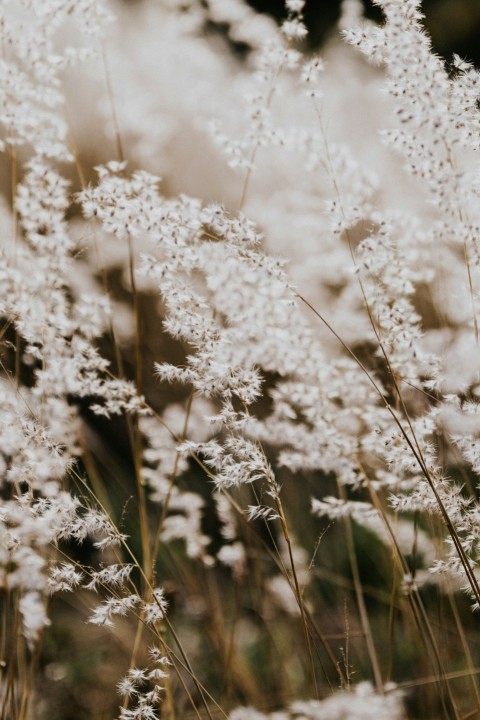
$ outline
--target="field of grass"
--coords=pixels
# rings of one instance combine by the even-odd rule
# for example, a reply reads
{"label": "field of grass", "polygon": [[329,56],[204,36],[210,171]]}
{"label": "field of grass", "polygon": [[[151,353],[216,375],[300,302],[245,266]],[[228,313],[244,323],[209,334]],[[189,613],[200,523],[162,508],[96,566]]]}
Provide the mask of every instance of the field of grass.
{"label": "field of grass", "polygon": [[0,720],[435,720],[480,718],[479,546],[480,532],[480,276],[479,71],[456,54],[449,63],[433,53],[418,0],[378,0],[382,23],[364,18],[361,1],[344,0],[338,28],[318,55],[310,49],[301,0],[287,0],[281,24],[239,0],[105,2],[101,0],[5,0],[0,3],[1,246],[0,260]]}

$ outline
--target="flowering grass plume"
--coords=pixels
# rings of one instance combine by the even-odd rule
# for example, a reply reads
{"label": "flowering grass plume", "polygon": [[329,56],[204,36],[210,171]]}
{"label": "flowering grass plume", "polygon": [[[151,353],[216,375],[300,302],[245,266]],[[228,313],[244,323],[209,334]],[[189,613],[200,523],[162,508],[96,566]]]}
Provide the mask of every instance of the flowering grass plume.
{"label": "flowering grass plume", "polygon": [[359,0],[343,0],[338,32],[319,57],[308,50],[303,0],[287,0],[280,26],[240,0],[124,4],[99,0],[2,0],[0,109],[2,168],[0,295],[0,459],[1,719],[62,718],[286,720],[344,718],[473,717],[480,712],[476,626],[480,604],[478,476],[480,472],[479,372],[480,222],[478,154],[480,74],[474,66],[455,55],[449,65],[432,51],[419,0],[378,0],[383,24],[366,20]]}

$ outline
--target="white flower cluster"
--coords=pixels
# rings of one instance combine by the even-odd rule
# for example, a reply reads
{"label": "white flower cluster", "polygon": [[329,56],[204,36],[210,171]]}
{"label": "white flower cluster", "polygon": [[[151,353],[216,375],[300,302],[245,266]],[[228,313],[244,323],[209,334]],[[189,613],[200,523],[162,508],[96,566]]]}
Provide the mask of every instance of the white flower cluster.
{"label": "white flower cluster", "polygon": [[229,716],[229,720],[368,720],[372,715],[383,720],[395,719],[403,717],[402,694],[394,685],[387,688],[387,692],[383,695],[377,695],[369,683],[365,682],[357,685],[352,692],[340,692],[325,700],[319,701],[314,700],[295,702],[289,710],[265,714],[257,711],[252,708],[236,708]]}

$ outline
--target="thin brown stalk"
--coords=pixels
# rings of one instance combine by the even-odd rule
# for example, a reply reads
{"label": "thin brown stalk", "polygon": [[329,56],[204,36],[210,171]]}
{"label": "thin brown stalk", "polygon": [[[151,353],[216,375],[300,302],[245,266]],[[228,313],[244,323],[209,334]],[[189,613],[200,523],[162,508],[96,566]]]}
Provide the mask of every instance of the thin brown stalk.
{"label": "thin brown stalk", "polygon": [[[379,694],[383,694],[383,687],[384,685],[372,633],[369,619],[365,604],[353,537],[352,527],[350,517],[345,516],[344,520],[347,549],[353,580],[358,609],[367,647],[367,651],[370,661],[376,688]],[[346,497],[345,488],[338,482],[339,495],[346,502]]]}
{"label": "thin brown stalk", "polygon": [[318,699],[319,695],[312,650],[311,640],[306,618],[304,601],[301,592],[292,551],[292,546],[285,515],[282,503],[278,493],[275,488],[274,500],[279,514],[283,533],[287,546],[290,565],[297,602],[301,615],[304,634],[307,646],[315,695]]}
{"label": "thin brown stalk", "polygon": [[[254,145],[249,159],[247,171],[243,183],[240,198],[237,209],[237,213],[242,210],[245,203],[253,168],[260,145],[258,138]],[[274,95],[276,82],[283,68],[283,62],[277,69],[272,80],[267,96],[265,105],[265,109],[269,110]]]}
{"label": "thin brown stalk", "polygon": [[448,592],[447,594],[458,634],[466,660],[467,667],[471,674],[470,677],[473,690],[477,706],[477,710],[480,718],[480,693],[472,656],[470,649],[461,620],[460,615],[455,597],[452,592]]}
{"label": "thin brown stalk", "polygon": [[[162,530],[165,520],[167,516],[171,497],[177,477],[179,461],[181,456],[180,452],[176,451],[174,462],[170,479],[170,483],[166,497],[162,505],[162,510],[153,545],[153,559],[155,560],[158,553]],[[181,434],[176,440],[179,444],[184,441],[186,437],[189,423],[194,395],[193,390],[188,399],[187,404],[184,421]]]}
{"label": "thin brown stalk", "polygon": [[106,48],[103,42],[101,44],[101,52],[107,92],[115,135],[116,150],[118,158],[120,162],[124,161],[125,157],[120,129],[114,96],[108,59]]}
{"label": "thin brown stalk", "polygon": [[[427,614],[420,596],[414,582],[406,594],[414,619],[426,648],[429,659],[433,667],[438,669],[438,679],[449,700],[455,716],[459,720],[456,704],[449,682],[445,679],[446,675],[436,639]],[[374,507],[378,510],[387,530],[398,565],[404,577],[410,577],[410,572],[407,564],[399,547],[389,519],[382,506],[375,491],[372,486],[365,471],[363,470],[366,484]],[[447,718],[449,716],[443,692],[441,698]]]}

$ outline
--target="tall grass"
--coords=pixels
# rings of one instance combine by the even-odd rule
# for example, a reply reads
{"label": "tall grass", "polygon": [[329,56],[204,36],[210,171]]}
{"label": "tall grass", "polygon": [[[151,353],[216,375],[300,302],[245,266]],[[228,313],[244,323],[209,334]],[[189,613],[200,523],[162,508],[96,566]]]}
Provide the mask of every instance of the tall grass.
{"label": "tall grass", "polygon": [[450,67],[432,53],[417,0],[378,0],[386,19],[381,27],[363,19],[360,2],[344,1],[339,34],[318,58],[306,51],[302,0],[286,0],[287,18],[280,28],[239,1],[108,6],[99,0],[1,2],[2,190],[0,413],[1,720],[137,719],[322,720],[342,718],[472,718],[480,716],[478,606],[479,471],[479,294],[478,71],[456,55]]}

